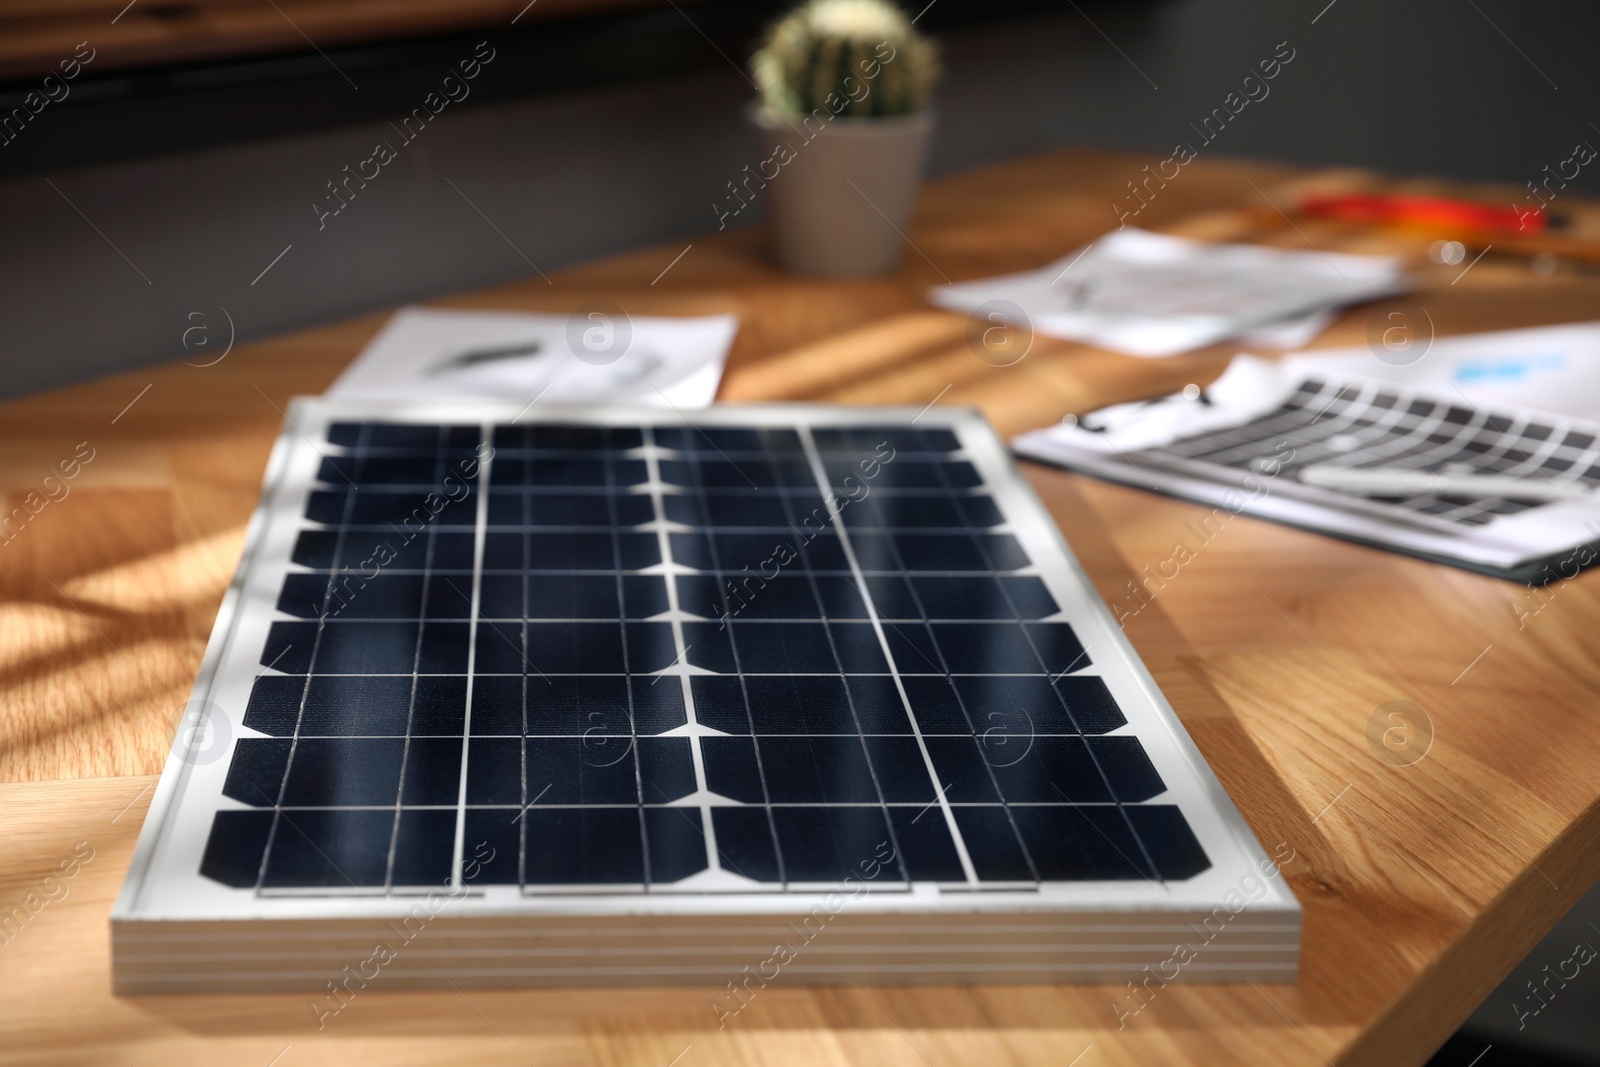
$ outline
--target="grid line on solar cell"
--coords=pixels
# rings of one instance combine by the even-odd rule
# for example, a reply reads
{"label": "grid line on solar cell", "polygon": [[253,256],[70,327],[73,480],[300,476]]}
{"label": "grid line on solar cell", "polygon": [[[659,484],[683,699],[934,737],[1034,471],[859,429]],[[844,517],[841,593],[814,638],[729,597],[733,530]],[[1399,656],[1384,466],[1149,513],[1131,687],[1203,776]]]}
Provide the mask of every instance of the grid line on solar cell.
{"label": "grid line on solar cell", "polygon": [[[866,603],[868,616],[890,668],[906,716],[910,723],[922,766],[934,789],[933,804],[937,805],[956,853],[956,859],[966,880],[975,882],[980,877],[945,793],[948,787],[939,781],[940,776],[899,672],[895,652],[884,632],[884,624],[868,591],[860,587],[867,583],[851,538],[852,525],[846,522],[844,505],[836,503],[832,509],[841,546],[852,573],[857,592]],[[814,432],[804,431],[801,439],[808,444],[808,457],[820,483],[825,480],[825,467]],[[874,446],[873,457],[881,457],[880,447],[893,447],[887,435],[881,445]],[[898,456],[896,450],[880,470],[887,470]],[[859,502],[864,504],[873,499],[866,487]],[[956,503],[957,514],[963,519],[967,518],[966,512]],[[889,515],[879,515],[885,525],[890,525]],[[822,440],[827,441],[830,436],[824,431]],[[893,552],[893,537],[888,540]],[[860,516],[852,512],[853,519]]]}
{"label": "grid line on solar cell", "polygon": [[[651,448],[647,461],[650,479],[652,512],[656,525],[655,537],[658,555],[663,565],[670,569],[673,562],[662,484],[661,457],[657,450],[659,429],[652,428],[642,433],[641,440]],[[726,859],[712,819],[704,806],[697,806],[693,813],[683,808],[683,819],[699,837],[700,860],[678,864],[680,872],[692,873],[719,868]],[[691,733],[689,745],[694,794],[702,796],[709,791],[703,749],[694,729],[699,725],[689,677],[683,674],[667,682],[677,686],[684,713],[684,728]],[[670,624],[674,647],[674,663],[687,663],[690,645],[685,636],[679,611],[681,607],[674,583],[665,581],[665,590],[672,616]],[[662,790],[652,783],[652,792],[647,799],[653,802]],[[639,788],[641,800],[647,797],[642,777]],[[659,686],[666,676],[659,676],[651,682],[651,687]],[[669,822],[664,825],[680,832],[678,824]],[[690,838],[690,848],[697,846]]]}
{"label": "grid line on solar cell", "polygon": [[[789,881],[783,844],[777,833],[776,819],[771,810],[774,803],[766,754],[760,744],[752,742],[751,748],[761,788],[763,806],[767,811],[775,847],[775,856],[781,881]],[[810,595],[810,611],[800,610],[799,617],[828,617],[822,594],[806,557],[802,554],[798,556],[805,589],[799,596]],[[712,577],[723,610],[719,617],[732,613],[733,608],[723,581],[723,562],[718,553],[715,539],[708,539]],[[754,718],[746,673],[740,660],[739,643],[733,630],[730,640],[745,715],[754,736]],[[690,465],[680,473],[691,480],[698,495],[704,498],[706,481],[692,452]],[[866,760],[866,768],[876,797],[868,797],[884,807],[885,798],[876,767]],[[845,689],[846,705],[864,756],[866,742],[861,736],[861,724],[848,689]],[[781,469],[777,458],[768,456],[767,465],[774,476],[786,469],[791,472],[797,467],[808,474],[812,473],[809,464],[786,463]],[[827,628],[829,654],[843,676],[845,672],[833,631]],[[791,529],[796,525],[794,510],[788,498],[783,497],[784,516]],[[767,584],[763,584],[753,602],[763,605],[770,603]],[[885,809],[886,824],[897,855],[901,852]],[[904,863],[900,860],[900,866],[904,878]]]}
{"label": "grid line on solar cell", "polygon": [[[1040,868],[1033,858],[1020,829],[1012,816],[1007,790],[1002,788],[997,770],[992,762],[985,758],[984,763],[995,794],[1001,801],[1017,835],[1023,856],[1037,880],[1040,876]],[[1096,771],[1105,782],[1108,795],[1115,799],[1120,811],[1122,798],[1112,787],[1098,756],[1086,746],[1087,751]],[[932,633],[931,621],[935,616],[925,608],[915,583],[908,585],[919,616],[923,619],[923,624]],[[1000,583],[999,592],[1010,605],[1012,618],[1025,617],[1025,613],[1018,610],[1012,590]],[[1027,628],[1023,627],[1022,631],[1040,664],[1048,670],[1048,665]],[[1137,842],[1150,872],[1158,870],[1142,841],[1135,832],[1134,838]],[[946,656],[939,643],[934,641],[935,648],[939,650],[940,665],[947,676],[953,674]],[[970,712],[957,691],[957,701],[962,705],[962,711],[976,735],[977,729]],[[1049,601],[1049,609],[1040,614],[1053,614],[1057,607],[1046,592],[1045,599]],[[1050,784],[1067,799],[1067,794],[1052,780]],[[1127,824],[1131,832],[1133,828],[1131,821]],[[1070,718],[1071,711],[1068,707],[1067,712]],[[962,506],[958,497],[957,506]]]}
{"label": "grid line on solar cell", "polygon": [[[286,578],[253,689],[244,724],[268,736],[238,741],[225,794],[254,810],[218,812],[204,868],[265,890],[413,886],[423,874],[535,890],[577,885],[652,887],[720,867],[781,889],[835,881],[875,838],[894,843],[898,880],[1030,885],[1047,878],[1151,878],[1201,870],[1208,862],[1175,807],[1147,803],[1166,789],[1136,739],[1105,735],[1126,722],[1097,677],[1072,674],[1090,663],[1054,601],[950,431],[897,427],[843,430],[488,428],[497,448],[461,495],[395,527],[355,521],[366,500],[394,498],[368,513],[397,514],[484,440],[482,428],[335,424],[329,442],[341,449],[308,499],[305,520]],[[389,532],[409,534],[379,575],[349,579],[362,545]],[[509,849],[517,863],[463,873],[467,839]],[[893,444],[894,460],[876,464],[867,493],[846,496],[851,471]],[[1155,860],[1140,825],[1163,834],[1163,859]],[[763,554],[782,543],[788,558],[769,574]]]}

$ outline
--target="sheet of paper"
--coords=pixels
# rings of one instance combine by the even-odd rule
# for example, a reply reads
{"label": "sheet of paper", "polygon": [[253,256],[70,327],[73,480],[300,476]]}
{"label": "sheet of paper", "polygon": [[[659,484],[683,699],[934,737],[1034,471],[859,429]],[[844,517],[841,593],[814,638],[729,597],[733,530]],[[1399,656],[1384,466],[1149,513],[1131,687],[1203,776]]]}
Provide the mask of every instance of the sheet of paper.
{"label": "sheet of paper", "polygon": [[714,398],[739,320],[731,315],[684,318],[628,316],[615,306],[595,306],[568,315],[440,310],[409,308],[400,310],[324,394],[338,399],[404,401],[480,398],[538,400],[545,403],[612,403],[687,408],[707,407]]}
{"label": "sheet of paper", "polygon": [[1330,309],[1403,291],[1408,287],[1398,257],[1363,256],[1201,242],[1129,228],[1119,230],[1039,270],[930,289],[929,300],[945,308],[970,314],[998,301],[1019,307],[1039,333],[1145,357],[1169,356],[1264,329],[1251,343],[1263,347],[1304,345],[1331,320]]}
{"label": "sheet of paper", "polygon": [[[1025,456],[1211,505],[1214,511],[1201,525],[1209,531],[1241,512],[1519,580],[1537,580],[1543,567],[1565,578],[1597,557],[1589,546],[1600,538],[1600,422],[1560,416],[1500,402],[1474,403],[1457,393],[1349,374],[1349,359],[1330,370],[1239,355],[1218,380],[1194,398],[1180,394],[1105,408],[1065,424],[1024,434],[1013,441],[1014,450]],[[1311,466],[1465,476],[1489,474],[1587,490],[1587,496],[1558,502],[1475,493],[1363,495],[1305,483],[1299,473]]]}
{"label": "sheet of paper", "polygon": [[1477,405],[1506,403],[1561,415],[1600,420],[1600,321],[1484,333],[1427,340],[1426,323],[1407,322],[1405,326],[1417,347],[1386,354],[1393,361],[1416,359],[1405,364],[1386,362],[1366,348],[1322,350],[1285,356],[1285,361],[1301,368],[1353,374],[1411,385],[1459,396]]}

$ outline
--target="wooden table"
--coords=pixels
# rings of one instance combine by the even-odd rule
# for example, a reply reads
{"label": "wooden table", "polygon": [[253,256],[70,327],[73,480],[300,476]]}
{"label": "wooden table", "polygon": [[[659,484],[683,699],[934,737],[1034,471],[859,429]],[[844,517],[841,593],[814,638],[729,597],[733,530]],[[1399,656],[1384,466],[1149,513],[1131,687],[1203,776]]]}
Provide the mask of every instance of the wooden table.
{"label": "wooden table", "polygon": [[[304,995],[112,998],[108,978],[108,915],[228,578],[288,396],[321,391],[385,320],[378,315],[237,348],[216,366],[166,365],[0,405],[0,483],[8,510],[85,440],[95,458],[0,551],[0,827],[0,915],[40,893],[0,938],[0,1062],[57,1063],[381,1064],[888,1065],[1240,1063],[1421,1063],[1600,873],[1600,727],[1594,717],[1600,574],[1546,589],[1542,611],[1518,621],[1528,589],[1240,517],[1226,526],[1126,630],[1264,847],[1294,850],[1284,872],[1305,908],[1303,964],[1298,985],[1169,986],[1119,1031],[1115,987],[811,988],[776,983],[720,1032],[706,990],[365,993],[320,1033]],[[736,311],[743,320],[721,398],[979,405],[1004,434],[1053,422],[1069,411],[1206,381],[1227,362],[1227,348],[1149,362],[1039,338],[1023,361],[1003,369],[974,358],[962,317],[929,309],[921,297],[928,285],[1041,265],[1107,229],[1113,200],[1148,158],[1077,151],[1044,156],[933,182],[921,201],[902,270],[864,283],[792,279],[763,263],[757,232],[703,237],[656,283],[682,245],[653,248],[555,275],[441,301],[443,307],[567,310],[600,295],[636,314]],[[1417,240],[1341,231],[1332,225],[1262,226],[1266,197],[1282,205],[1296,188],[1370,186],[1371,176],[1198,160],[1152,202],[1138,223],[1201,237],[1254,233],[1284,247],[1415,252]],[[1139,568],[1165,557],[1195,506],[1038,467],[1027,471],[1103,594],[1115,602]],[[1491,256],[1472,267],[1425,267],[1422,300],[1441,334],[1579,320],[1600,311],[1600,281],[1566,273],[1545,277]],[[1424,760],[1401,768],[1376,759],[1365,738],[1373,711],[1394,698],[1416,701],[1429,715],[1435,739]],[[1319,344],[1363,344],[1372,308],[1349,310]]]}

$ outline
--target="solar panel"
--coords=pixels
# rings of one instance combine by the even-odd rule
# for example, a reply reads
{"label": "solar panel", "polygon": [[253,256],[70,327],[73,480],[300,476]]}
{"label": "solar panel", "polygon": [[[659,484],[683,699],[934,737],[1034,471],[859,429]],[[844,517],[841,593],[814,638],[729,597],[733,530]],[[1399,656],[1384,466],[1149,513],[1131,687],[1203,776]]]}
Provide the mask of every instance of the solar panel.
{"label": "solar panel", "polygon": [[[1192,965],[1198,976],[1284,978],[1297,960],[1299,908],[1233,810],[985,423],[971,412],[783,406],[682,413],[612,409],[528,411],[467,404],[395,409],[299,400],[276,450],[239,574],[221,613],[196,691],[210,719],[169,764],[114,920],[117,987],[127,990],[313,985],[334,962],[295,937],[356,938],[422,900],[441,899],[441,927],[498,938],[395,964],[401,983],[714,981],[771,951],[771,931],[850,890],[833,943],[794,969],[811,980],[1034,980],[1131,974],[1171,953],[1171,933],[1212,913],[1244,875],[1267,890],[1228,918],[1230,947]],[[1105,937],[1132,912],[1141,932]]]}

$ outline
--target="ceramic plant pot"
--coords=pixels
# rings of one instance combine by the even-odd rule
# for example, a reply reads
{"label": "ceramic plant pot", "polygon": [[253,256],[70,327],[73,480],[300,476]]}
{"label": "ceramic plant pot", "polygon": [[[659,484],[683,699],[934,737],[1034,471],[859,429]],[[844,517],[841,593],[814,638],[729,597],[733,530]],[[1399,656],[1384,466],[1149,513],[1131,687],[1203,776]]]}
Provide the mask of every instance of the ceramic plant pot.
{"label": "ceramic plant pot", "polygon": [[742,176],[741,191],[766,198],[774,257],[781,266],[798,273],[834,276],[866,276],[894,269],[904,253],[907,227],[935,122],[932,110],[904,116],[857,118],[815,116],[790,121],[756,107],[749,114],[762,139],[761,163]]}

